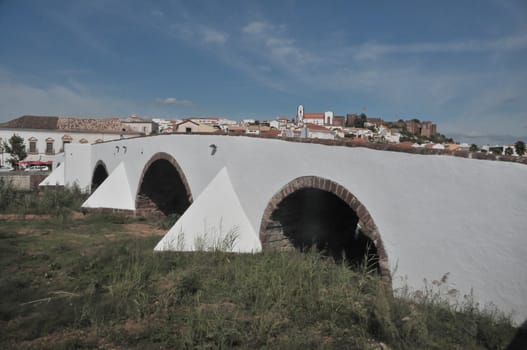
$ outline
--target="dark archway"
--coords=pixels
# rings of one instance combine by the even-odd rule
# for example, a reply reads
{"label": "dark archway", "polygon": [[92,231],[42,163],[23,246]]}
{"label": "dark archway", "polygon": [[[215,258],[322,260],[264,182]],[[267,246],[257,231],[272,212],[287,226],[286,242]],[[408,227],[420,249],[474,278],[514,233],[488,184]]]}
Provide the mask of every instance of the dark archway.
{"label": "dark archway", "polygon": [[260,237],[264,250],[283,250],[298,249],[302,251],[307,251],[314,248],[326,255],[332,257],[338,262],[345,262],[352,265],[362,263],[367,259],[371,267],[375,268],[390,285],[391,280],[387,256],[377,228],[369,213],[359,200],[342,186],[330,180],[312,176],[308,176],[295,179],[285,186],[273,196],[263,215],[260,230]]}
{"label": "dark archway", "polygon": [[192,198],[188,183],[180,167],[172,156],[166,153],[158,153],[151,158],[144,168],[139,183],[136,199],[136,210],[139,215],[146,216],[166,216],[174,214],[178,215],[182,215],[192,202]]}
{"label": "dark archway", "polygon": [[104,181],[108,176],[109,175],[106,166],[102,161],[98,161],[96,164],[95,169],[92,176],[91,187],[91,192],[93,193]]}

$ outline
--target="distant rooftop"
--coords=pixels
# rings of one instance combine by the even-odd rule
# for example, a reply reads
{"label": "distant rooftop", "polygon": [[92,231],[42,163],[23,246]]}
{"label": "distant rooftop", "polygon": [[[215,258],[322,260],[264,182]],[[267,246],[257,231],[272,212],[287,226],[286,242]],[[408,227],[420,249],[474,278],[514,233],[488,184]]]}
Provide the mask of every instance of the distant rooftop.
{"label": "distant rooftop", "polygon": [[7,122],[1,123],[0,128],[30,129],[40,129],[53,130],[57,129],[57,126],[59,117],[55,116],[37,116],[25,115]]}
{"label": "distant rooftop", "polygon": [[[27,129],[67,131],[79,132],[83,131],[92,132],[103,132],[122,133],[123,131],[120,118],[84,118],[53,116],[41,116],[25,115],[1,124],[0,123],[0,128],[9,129]],[[141,118],[134,117],[132,121],[137,121]],[[130,118],[123,120],[126,122],[130,122]]]}

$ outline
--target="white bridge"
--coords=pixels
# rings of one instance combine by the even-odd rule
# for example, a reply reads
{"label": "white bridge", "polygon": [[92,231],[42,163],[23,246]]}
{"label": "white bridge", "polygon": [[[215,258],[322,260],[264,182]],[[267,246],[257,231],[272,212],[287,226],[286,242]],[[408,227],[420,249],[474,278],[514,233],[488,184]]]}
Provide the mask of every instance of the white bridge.
{"label": "white bridge", "polygon": [[75,183],[92,192],[83,207],[128,211],[138,215],[167,215],[175,213],[182,216],[157,246],[155,250],[187,250],[223,248],[237,252],[258,252],[262,250],[307,249],[314,246],[339,260],[344,257],[352,262],[364,259],[364,255],[375,255],[377,269],[394,288],[407,284],[412,288],[421,289],[425,279],[430,283],[449,273],[446,289],[457,289],[459,298],[473,290],[475,299],[483,305],[492,303],[505,312],[511,312],[518,323],[527,318],[527,166],[521,164],[460,158],[448,156],[422,155],[244,137],[189,135],[160,135],[88,145],[67,144],[63,161],[41,185],[66,185]]}

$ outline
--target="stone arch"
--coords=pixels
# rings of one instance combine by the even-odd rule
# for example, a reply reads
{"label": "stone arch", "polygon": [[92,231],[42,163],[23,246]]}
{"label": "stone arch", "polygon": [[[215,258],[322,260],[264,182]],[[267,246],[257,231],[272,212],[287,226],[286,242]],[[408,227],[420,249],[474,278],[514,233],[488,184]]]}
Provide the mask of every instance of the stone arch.
{"label": "stone arch", "polygon": [[181,168],[175,159],[170,154],[163,152],[154,154],[143,168],[139,181],[136,193],[136,214],[144,216],[167,216],[173,214],[182,215],[192,202],[192,196],[188,182]]}
{"label": "stone arch", "polygon": [[93,193],[106,179],[109,175],[107,168],[104,162],[100,160],[96,163],[92,176],[91,187],[91,192]]}
{"label": "stone arch", "polygon": [[[285,201],[294,199],[293,197],[303,191],[305,193],[313,193],[319,196],[324,196],[325,200],[332,201],[341,207],[347,206],[356,215],[354,216],[350,211],[351,223],[355,220],[355,225],[360,224],[361,228],[361,233],[373,244],[377,260],[377,267],[383,279],[391,286],[391,277],[387,254],[378,229],[371,215],[364,205],[349,191],[341,185],[331,180],[315,176],[303,176],[293,180],[280,189],[271,199],[264,212],[261,222],[259,235],[262,243],[263,250],[291,249],[295,246],[294,237],[288,237],[280,227],[281,232],[276,230],[276,223],[274,215],[280,210]],[[311,201],[312,206],[323,206],[324,202]],[[356,236],[358,231],[348,233]],[[304,198],[303,203],[307,203]]]}

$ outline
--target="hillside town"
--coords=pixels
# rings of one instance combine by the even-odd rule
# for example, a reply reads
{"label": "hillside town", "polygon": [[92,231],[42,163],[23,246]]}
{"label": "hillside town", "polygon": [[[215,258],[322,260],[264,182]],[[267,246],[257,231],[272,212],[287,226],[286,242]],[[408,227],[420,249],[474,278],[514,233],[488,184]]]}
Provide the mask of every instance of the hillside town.
{"label": "hillside town", "polygon": [[522,156],[525,152],[525,145],[522,141],[508,145],[480,145],[459,143],[437,132],[437,125],[430,121],[422,121],[416,118],[407,120],[387,121],[377,117],[370,117],[363,113],[348,113],[344,115],[337,115],[331,111],[319,112],[305,111],[303,105],[299,105],[293,117],[279,116],[274,119],[265,120],[245,119],[239,122],[230,119],[218,117],[187,117],[178,119],[144,118],[133,115],[126,117],[97,118],[25,115],[0,124],[0,169],[7,170],[13,169],[8,165],[9,141],[15,134],[25,146],[26,157],[17,160],[17,166],[22,169],[31,169],[50,165],[56,155],[63,152],[65,144],[71,143],[90,144],[125,138],[162,134],[180,133],[185,134],[213,134],[242,135],[272,138],[334,140],[352,141],[356,143],[373,144],[395,144],[402,148],[423,148],[435,150],[465,151],[514,156]]}

